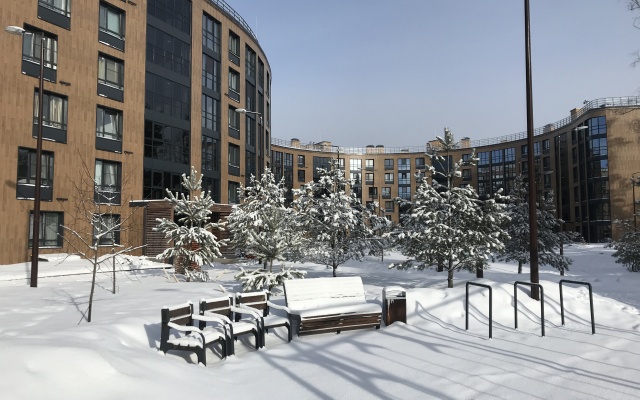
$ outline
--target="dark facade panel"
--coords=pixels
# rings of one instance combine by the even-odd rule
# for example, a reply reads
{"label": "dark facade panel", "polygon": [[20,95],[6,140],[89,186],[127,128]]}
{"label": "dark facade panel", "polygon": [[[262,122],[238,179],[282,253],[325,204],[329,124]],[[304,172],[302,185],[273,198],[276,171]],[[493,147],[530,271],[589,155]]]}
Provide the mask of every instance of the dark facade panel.
{"label": "dark facade panel", "polygon": [[124,102],[124,90],[122,89],[103,84],[98,81],[98,89],[97,91],[98,95],[112,99],[120,102]]}
{"label": "dark facade panel", "polygon": [[105,139],[107,138],[96,137],[96,149],[101,150],[112,152],[121,153],[122,151],[122,140]]}
{"label": "dark facade panel", "polygon": [[[67,133],[66,129],[59,129],[44,125],[42,129],[42,136],[44,140],[49,140],[62,143],[67,143]],[[37,139],[38,131],[38,125],[34,123],[33,128],[32,136]]]}
{"label": "dark facade panel", "polygon": [[[18,184],[17,186],[16,197],[19,199],[35,199],[35,185]],[[53,188],[50,186],[41,186],[40,192],[40,196],[42,201],[53,201]]]}
{"label": "dark facade panel", "polygon": [[70,17],[45,7],[41,3],[38,6],[38,18],[58,26],[68,30],[70,30],[71,26]]}

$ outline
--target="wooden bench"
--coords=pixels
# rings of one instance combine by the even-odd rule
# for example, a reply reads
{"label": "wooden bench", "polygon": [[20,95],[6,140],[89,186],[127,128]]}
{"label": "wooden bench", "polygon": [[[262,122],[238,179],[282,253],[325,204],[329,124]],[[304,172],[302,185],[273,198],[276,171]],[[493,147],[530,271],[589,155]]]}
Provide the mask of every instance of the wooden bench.
{"label": "wooden bench", "polygon": [[341,331],[374,327],[380,329],[382,309],[380,305],[366,302],[364,287],[360,277],[334,277],[332,278],[321,278],[286,280],[284,286],[287,312],[298,336],[303,335],[330,332],[340,333]]}
{"label": "wooden bench", "polygon": [[[224,321],[227,332],[228,339],[227,346],[227,355],[235,355],[235,349],[234,338],[236,341],[240,335],[252,334],[254,337],[256,350],[261,346],[261,331],[260,322],[254,311],[238,308],[232,305],[232,298],[228,296],[222,296],[214,298],[201,299],[199,305],[199,312],[200,316],[209,317],[217,317]],[[237,322],[233,322],[234,315],[245,314],[251,318],[240,320],[239,318]]]}
{"label": "wooden bench", "polygon": [[[269,328],[286,327],[288,335],[288,341],[290,342],[292,338],[292,333],[289,318],[273,314],[270,313],[270,308],[281,309],[281,310],[285,308],[268,301],[268,294],[265,290],[259,292],[243,292],[235,294],[235,304],[237,307],[255,309],[258,313],[260,319],[261,331],[261,347],[265,347],[265,335],[268,331]],[[240,314],[236,314],[236,321],[239,321],[241,316]]]}
{"label": "wooden bench", "polygon": [[[228,340],[225,329],[204,326],[208,322],[214,322],[222,327],[224,323],[220,318],[195,315],[193,312],[193,304],[189,302],[173,307],[164,307],[161,311],[161,333],[160,350],[166,354],[168,350],[182,350],[195,352],[199,363],[206,365],[206,360],[205,349],[212,346],[216,343],[220,343],[221,347],[221,358],[226,358],[227,354],[227,346]],[[172,333],[172,331],[179,332],[180,334]],[[195,326],[197,322],[201,327]]]}

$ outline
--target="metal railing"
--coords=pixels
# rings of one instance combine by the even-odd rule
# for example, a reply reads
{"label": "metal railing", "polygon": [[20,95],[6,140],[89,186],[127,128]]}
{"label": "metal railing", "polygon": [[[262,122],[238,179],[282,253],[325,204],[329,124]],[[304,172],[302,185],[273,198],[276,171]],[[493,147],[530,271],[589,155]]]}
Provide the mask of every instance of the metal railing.
{"label": "metal railing", "polygon": [[[321,142],[317,143],[312,142],[305,144],[297,141],[272,138],[271,144],[283,147],[295,148],[312,151],[346,154],[362,155],[371,154],[423,153],[429,152],[434,146],[427,144],[423,146],[387,147],[378,146],[360,147],[341,147]],[[628,97],[612,97],[596,99],[591,101],[585,102],[584,106],[568,117],[553,123],[547,124],[534,130],[534,136],[541,135],[564,127],[578,120],[581,116],[594,109],[613,107],[621,107],[640,106],[640,96],[632,96]],[[464,148],[475,148],[513,141],[524,140],[527,136],[527,131],[492,138],[473,140],[464,144]]]}
{"label": "metal railing", "polygon": [[567,283],[579,285],[583,285],[587,286],[589,291],[590,309],[591,324],[592,330],[592,334],[595,334],[594,308],[593,304],[593,300],[592,287],[590,283],[572,280],[563,279],[559,281],[560,304],[561,312],[561,322],[564,327],[565,323],[564,311],[563,290],[563,283]]}
{"label": "metal railing", "polygon": [[540,299],[541,309],[541,336],[544,337],[545,335],[545,330],[544,307],[544,291],[542,285],[535,283],[516,281],[514,284],[514,309],[515,325],[515,329],[519,328],[518,327],[518,309],[517,304],[518,306],[517,295],[517,285],[524,285],[539,288],[541,297]]}
{"label": "metal railing", "polygon": [[489,289],[489,338],[492,339],[492,290],[491,286],[474,282],[467,282],[466,285],[465,311],[465,330],[469,330],[469,285],[477,286]]}
{"label": "metal railing", "polygon": [[223,0],[206,0],[213,4],[236,20],[242,27],[244,29],[258,42],[257,36],[252,30],[243,18],[230,6]]}

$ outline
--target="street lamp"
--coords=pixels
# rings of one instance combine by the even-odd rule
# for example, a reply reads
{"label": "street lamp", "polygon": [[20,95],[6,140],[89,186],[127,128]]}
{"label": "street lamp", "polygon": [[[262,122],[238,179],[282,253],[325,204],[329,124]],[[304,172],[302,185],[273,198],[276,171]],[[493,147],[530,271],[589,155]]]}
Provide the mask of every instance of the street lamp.
{"label": "street lamp", "polygon": [[[535,284],[539,283],[537,224],[536,211],[536,195],[534,159],[534,142],[533,113],[532,90],[531,61],[530,19],[529,6],[529,0],[524,0],[525,22],[525,56],[526,78],[526,95],[527,117],[527,134],[528,156],[529,171],[528,175],[529,185],[529,217],[530,235],[529,239],[530,243],[530,281]],[[536,300],[540,299],[538,286],[531,286],[531,297]]]}
{"label": "street lamp", "polygon": [[263,172],[264,164],[264,151],[265,153],[264,144],[264,126],[263,122],[262,113],[254,111],[249,111],[245,109],[239,108],[241,109],[235,109],[235,112],[243,114],[253,114],[258,116],[259,118],[260,131],[258,143],[259,148],[258,159],[258,180],[262,176]]}
{"label": "street lamp", "polygon": [[[38,116],[37,120],[38,128],[37,134],[36,163],[33,217],[32,234],[31,276],[30,283],[30,287],[37,287],[38,272],[39,250],[40,230],[39,232],[40,220],[41,186],[42,148],[43,110],[44,59],[46,40],[44,34],[41,39],[40,69],[38,95]],[[5,31],[11,34],[23,36],[26,34],[33,34],[20,27],[16,26],[6,26]]]}

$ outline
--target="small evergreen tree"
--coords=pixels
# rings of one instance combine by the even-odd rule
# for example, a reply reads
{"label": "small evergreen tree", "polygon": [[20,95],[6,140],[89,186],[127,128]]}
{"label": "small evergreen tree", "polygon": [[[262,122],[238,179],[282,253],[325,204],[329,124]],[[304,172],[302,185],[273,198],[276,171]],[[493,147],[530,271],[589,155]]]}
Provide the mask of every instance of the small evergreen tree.
{"label": "small evergreen tree", "polygon": [[202,175],[198,176],[197,171],[192,166],[190,176],[182,175],[182,185],[190,194],[186,196],[182,193],[172,193],[168,188],[166,198],[173,206],[175,215],[179,216],[179,224],[166,218],[157,219],[158,223],[154,230],[163,232],[169,243],[173,243],[172,247],[167,248],[160,254],[155,257],[160,260],[175,257],[176,273],[184,274],[189,271],[188,275],[195,278],[193,271],[201,272],[202,265],[213,264],[214,258],[221,258],[220,246],[226,245],[226,241],[219,241],[213,233],[214,230],[223,230],[223,223],[214,223],[210,221],[212,207],[215,203],[207,191],[197,197],[196,192],[201,190]]}
{"label": "small evergreen tree", "polygon": [[369,210],[362,206],[353,193],[347,195],[345,190],[350,184],[339,167],[337,160],[332,160],[331,169],[327,170],[322,168],[317,169],[320,176],[317,182],[311,182],[294,191],[295,199],[292,206],[297,210],[299,227],[309,235],[310,243],[306,258],[312,261],[324,264],[332,268],[334,277],[337,276],[337,268],[346,261],[352,259],[360,260],[364,256],[368,246],[367,241],[372,235],[372,230],[368,223],[371,214]]}
{"label": "small evergreen tree", "polygon": [[640,272],[640,231],[636,230],[632,223],[629,221],[616,220],[615,222],[623,233],[619,239],[610,243],[609,247],[615,248],[616,252],[612,255],[616,259],[616,263],[624,264],[630,272]]}
{"label": "small evergreen tree", "polygon": [[279,272],[273,273],[273,261],[296,261],[301,259],[303,251],[308,244],[308,238],[301,233],[296,225],[295,210],[285,206],[285,194],[284,179],[277,184],[271,170],[267,168],[259,181],[251,176],[251,186],[240,188],[240,204],[234,206],[233,210],[227,220],[227,226],[232,235],[232,242],[237,252],[262,260],[269,265],[269,269],[263,268],[251,271],[243,270],[235,277],[242,282],[245,290],[259,290],[266,286],[270,291],[274,286],[282,284],[283,280],[302,277],[305,273],[282,266]]}
{"label": "small evergreen tree", "polygon": [[[510,219],[509,223],[505,228],[510,237],[505,243],[505,249],[499,258],[504,261],[518,261],[518,273],[522,273],[522,265],[530,262],[529,238],[530,234],[528,196],[527,187],[523,180],[522,176],[516,176],[512,190],[512,195],[507,206],[506,212]],[[577,233],[560,231],[563,221],[555,217],[555,209],[552,193],[543,200],[542,207],[537,207],[538,256],[540,265],[550,265],[564,275],[565,270],[569,270],[572,260],[562,254],[560,250],[564,243],[569,243],[577,240]]]}
{"label": "small evergreen tree", "polygon": [[[432,182],[425,176],[416,192],[413,202],[399,200],[402,204],[411,206],[411,212],[404,217],[402,229],[396,234],[398,247],[409,259],[402,263],[392,264],[389,268],[407,269],[412,268],[420,270],[433,266],[442,266],[448,271],[448,287],[452,289],[454,270],[465,269],[474,271],[478,268],[485,268],[490,255],[502,249],[506,234],[500,227],[506,219],[503,213],[503,205],[489,199],[483,202],[479,198],[474,188],[470,186],[459,187],[453,183],[461,176],[460,167],[473,165],[474,156],[467,161],[460,160],[454,164],[436,153],[432,156],[432,165],[428,170]],[[457,146],[450,131],[445,128],[445,138],[438,137],[440,148],[447,152]],[[433,165],[445,163],[447,167],[435,169]],[[447,182],[441,185],[438,181]]]}

